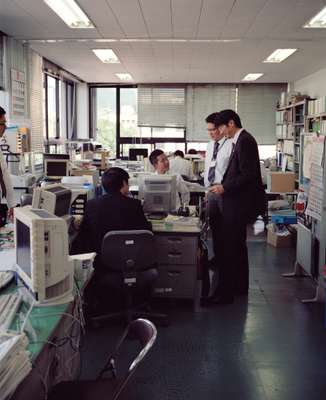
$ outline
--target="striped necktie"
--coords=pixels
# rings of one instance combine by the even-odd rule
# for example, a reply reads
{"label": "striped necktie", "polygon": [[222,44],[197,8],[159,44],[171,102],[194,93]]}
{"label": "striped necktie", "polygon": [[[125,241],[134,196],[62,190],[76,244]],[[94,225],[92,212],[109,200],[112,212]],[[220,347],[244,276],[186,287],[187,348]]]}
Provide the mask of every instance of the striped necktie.
{"label": "striped necktie", "polygon": [[[215,179],[215,165],[209,168],[208,176],[208,180],[211,186],[212,184],[213,186]],[[214,147],[212,159],[211,161],[215,161],[217,156],[219,145],[220,145],[219,142],[215,142]]]}

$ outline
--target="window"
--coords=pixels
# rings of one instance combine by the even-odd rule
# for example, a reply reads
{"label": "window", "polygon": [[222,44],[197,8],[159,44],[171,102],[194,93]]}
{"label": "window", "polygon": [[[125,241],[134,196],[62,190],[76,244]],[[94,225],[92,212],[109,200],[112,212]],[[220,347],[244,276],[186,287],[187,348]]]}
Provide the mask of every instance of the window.
{"label": "window", "polygon": [[117,120],[116,97],[116,88],[92,88],[92,104],[93,108],[92,129],[93,135],[99,143],[100,143],[114,155],[116,152],[116,130]]}
{"label": "window", "polygon": [[46,74],[45,77],[45,117],[46,115],[45,124],[46,138],[51,139],[60,138],[60,92],[59,81],[58,79]]}
{"label": "window", "polygon": [[128,156],[129,148],[134,147],[143,147],[148,148],[150,152],[156,147],[163,147],[162,143],[166,142],[170,143],[175,141],[183,144],[184,149],[185,137],[184,127],[166,127],[138,126],[138,107],[139,101],[138,97],[139,93],[138,88],[129,86],[119,87],[98,87],[94,86],[90,88],[90,126],[91,135],[104,146],[110,148],[112,156],[123,157]]}

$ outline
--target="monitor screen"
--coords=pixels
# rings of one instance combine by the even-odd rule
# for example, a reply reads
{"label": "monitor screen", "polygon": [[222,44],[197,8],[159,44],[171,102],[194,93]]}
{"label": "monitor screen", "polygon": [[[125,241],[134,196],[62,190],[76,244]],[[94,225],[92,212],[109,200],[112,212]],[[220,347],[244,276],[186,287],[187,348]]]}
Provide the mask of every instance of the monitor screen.
{"label": "monitor screen", "polygon": [[16,222],[17,224],[16,233],[17,253],[16,251],[17,257],[16,262],[19,267],[25,272],[27,276],[31,277],[31,259],[30,236],[30,228],[19,220],[17,218]]}
{"label": "monitor screen", "polygon": [[137,160],[137,156],[141,156],[145,158],[149,157],[148,156],[148,149],[144,148],[130,148],[129,151],[129,160],[131,161],[135,161]]}
{"label": "monitor screen", "polygon": [[45,175],[49,177],[54,176],[58,177],[62,177],[67,176],[67,162],[65,161],[60,162],[56,161],[49,161],[49,159],[46,163],[46,168]]}

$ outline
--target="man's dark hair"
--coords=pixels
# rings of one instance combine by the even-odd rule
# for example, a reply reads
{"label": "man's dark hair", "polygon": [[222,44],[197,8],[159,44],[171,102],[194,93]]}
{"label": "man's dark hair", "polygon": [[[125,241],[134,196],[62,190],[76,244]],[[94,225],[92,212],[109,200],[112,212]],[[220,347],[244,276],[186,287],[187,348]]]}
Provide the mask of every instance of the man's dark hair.
{"label": "man's dark hair", "polygon": [[177,150],[174,152],[174,155],[175,157],[180,156],[178,157],[184,158],[184,154],[183,151],[179,150]]}
{"label": "man's dark hair", "polygon": [[215,112],[211,114],[206,117],[206,123],[211,123],[215,125],[215,121],[218,114],[218,112]]}
{"label": "man's dark hair", "polygon": [[149,157],[150,162],[153,166],[157,164],[157,158],[161,155],[165,153],[161,150],[159,149],[155,149],[157,150],[152,151]]}
{"label": "man's dark hair", "polygon": [[240,118],[238,114],[234,111],[230,109],[226,109],[219,112],[216,117],[214,123],[216,127],[218,127],[222,125],[227,125],[232,119],[238,128],[242,128],[242,126]]}
{"label": "man's dark hair", "polygon": [[123,187],[124,183],[128,183],[129,175],[126,171],[120,168],[116,167],[111,167],[113,168],[108,169],[103,173],[102,178],[102,185],[106,192],[109,193],[115,192],[119,192],[122,187]]}
{"label": "man's dark hair", "polygon": [[188,154],[197,155],[198,153],[199,152],[195,149],[189,149],[188,152]]}
{"label": "man's dark hair", "polygon": [[6,112],[1,106],[0,109],[0,117],[6,114]]}

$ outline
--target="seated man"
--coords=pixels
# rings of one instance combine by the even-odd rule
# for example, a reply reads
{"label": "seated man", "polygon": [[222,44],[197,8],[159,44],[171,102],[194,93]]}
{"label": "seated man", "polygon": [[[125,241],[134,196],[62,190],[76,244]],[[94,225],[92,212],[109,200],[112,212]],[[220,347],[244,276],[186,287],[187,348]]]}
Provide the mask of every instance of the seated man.
{"label": "seated man", "polygon": [[169,172],[173,174],[180,174],[184,179],[189,180],[194,179],[193,169],[192,167],[192,163],[184,158],[184,154],[181,150],[177,150],[174,154],[174,158],[170,160],[170,167]]}
{"label": "seated man", "polygon": [[97,253],[94,266],[96,272],[100,272],[101,267],[100,262],[100,256],[102,241],[106,233],[110,231],[121,230],[151,230],[150,224],[146,219],[140,201],[132,198],[128,197],[129,189],[128,181],[129,177],[128,173],[124,170],[116,166],[105,171],[102,177],[102,185],[106,193],[102,196],[91,200],[87,203],[83,219],[77,236],[72,245],[72,254],[95,252]]}
{"label": "seated man", "polygon": [[[156,174],[168,174],[170,165],[167,157],[163,151],[158,148],[151,153],[149,157],[150,161],[154,168]],[[181,201],[183,206],[188,206],[190,199],[190,193],[188,187],[183,179],[180,174],[172,173],[171,175],[176,175],[176,188],[178,192],[181,197]],[[180,206],[180,200],[177,195],[177,210]]]}

